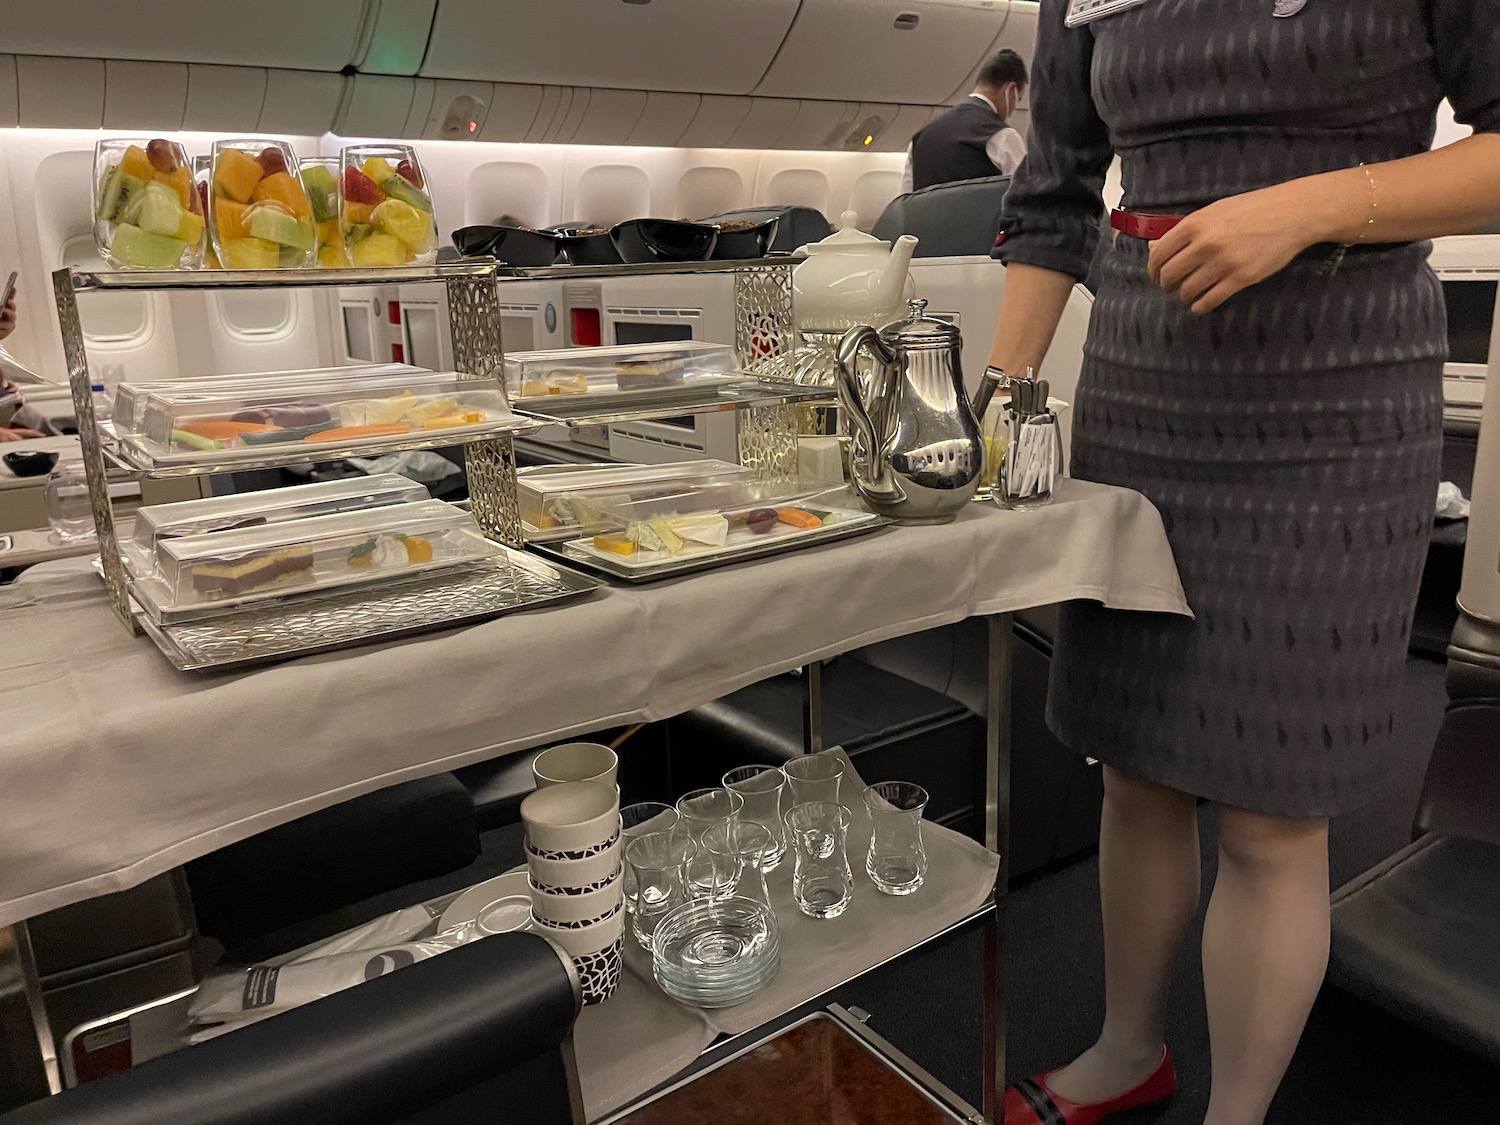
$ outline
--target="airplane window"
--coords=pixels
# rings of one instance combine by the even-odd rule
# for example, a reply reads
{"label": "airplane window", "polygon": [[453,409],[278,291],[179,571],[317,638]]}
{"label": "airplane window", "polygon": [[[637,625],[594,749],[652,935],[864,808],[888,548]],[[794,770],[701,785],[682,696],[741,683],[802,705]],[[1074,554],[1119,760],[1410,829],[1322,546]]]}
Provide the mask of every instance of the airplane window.
{"label": "airplane window", "polygon": [[866,172],[855,181],[851,189],[848,208],[858,213],[860,228],[868,230],[873,226],[888,205],[901,191],[902,174],[898,171],[886,169]]}
{"label": "airplane window", "polygon": [[[117,344],[140,340],[148,335],[152,326],[152,301],[147,293],[118,292],[114,293],[81,293],[77,298],[81,323],[87,342],[97,344]],[[71,239],[64,246],[63,265],[82,270],[101,270],[109,268],[97,251],[92,234]]]}
{"label": "airplane window", "polygon": [[247,290],[213,294],[221,321],[231,334],[242,336],[262,336],[283,334],[292,326],[294,314],[291,296],[287,291],[266,290],[262,291]]}
{"label": "airplane window", "polygon": [[612,224],[650,214],[650,180],[640,168],[628,165],[597,165],[588,169],[580,176],[572,199],[564,202],[570,213],[604,224]]}
{"label": "airplane window", "polygon": [[757,202],[778,206],[798,205],[808,207],[826,213],[828,209],[830,186],[827,177],[821,172],[810,169],[786,169],[773,176],[769,182],[764,199]]}
{"label": "airplane window", "polygon": [[678,185],[676,215],[700,218],[742,208],[747,203],[743,178],[733,169],[721,167],[696,167],[685,172]]}
{"label": "airplane window", "polygon": [[517,162],[492,162],[476,168],[470,175],[466,198],[465,223],[472,225],[490,224],[499,216],[509,213],[531,226],[542,226],[552,221],[549,206],[551,191],[546,174],[536,165]]}

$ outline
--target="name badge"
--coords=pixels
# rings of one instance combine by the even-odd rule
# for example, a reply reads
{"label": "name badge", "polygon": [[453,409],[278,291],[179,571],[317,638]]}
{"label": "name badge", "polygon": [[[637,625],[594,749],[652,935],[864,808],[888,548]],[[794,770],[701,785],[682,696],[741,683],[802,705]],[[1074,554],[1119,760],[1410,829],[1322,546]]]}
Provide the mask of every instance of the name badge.
{"label": "name badge", "polygon": [[1065,26],[1072,28],[1087,24],[1125,10],[1140,6],[1149,0],[1070,0],[1065,20]]}

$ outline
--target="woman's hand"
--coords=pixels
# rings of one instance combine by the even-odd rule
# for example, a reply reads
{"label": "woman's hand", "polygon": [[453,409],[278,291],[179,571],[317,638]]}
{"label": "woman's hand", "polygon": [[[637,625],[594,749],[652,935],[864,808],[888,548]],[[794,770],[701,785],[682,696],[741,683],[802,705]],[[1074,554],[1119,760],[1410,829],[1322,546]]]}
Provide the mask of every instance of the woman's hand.
{"label": "woman's hand", "polygon": [[11,335],[17,324],[17,312],[15,298],[13,295],[0,310],[0,342]]}
{"label": "woman's hand", "polygon": [[1151,244],[1147,268],[1149,277],[1169,293],[1174,293],[1198,315],[1207,314],[1238,293],[1279,272],[1301,252],[1318,241],[1299,201],[1300,185],[1293,183],[1223,199],[1187,216],[1165,236]]}
{"label": "woman's hand", "polygon": [[45,436],[38,431],[22,428],[0,427],[0,443],[14,442],[29,439],[36,439]]}

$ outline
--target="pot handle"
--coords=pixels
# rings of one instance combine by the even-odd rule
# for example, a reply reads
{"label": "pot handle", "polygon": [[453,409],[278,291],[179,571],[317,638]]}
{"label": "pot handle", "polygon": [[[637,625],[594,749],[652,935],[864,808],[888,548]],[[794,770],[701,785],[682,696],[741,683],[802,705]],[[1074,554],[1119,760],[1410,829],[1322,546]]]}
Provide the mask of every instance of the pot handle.
{"label": "pot handle", "polygon": [[848,413],[854,428],[863,439],[864,447],[872,461],[868,468],[867,477],[873,480],[878,474],[878,459],[883,443],[877,435],[867,406],[861,394],[857,372],[859,353],[868,346],[881,364],[871,389],[875,401],[881,400],[888,391],[890,375],[897,357],[872,326],[862,325],[851,329],[841,339],[837,351],[836,383],[841,403]]}

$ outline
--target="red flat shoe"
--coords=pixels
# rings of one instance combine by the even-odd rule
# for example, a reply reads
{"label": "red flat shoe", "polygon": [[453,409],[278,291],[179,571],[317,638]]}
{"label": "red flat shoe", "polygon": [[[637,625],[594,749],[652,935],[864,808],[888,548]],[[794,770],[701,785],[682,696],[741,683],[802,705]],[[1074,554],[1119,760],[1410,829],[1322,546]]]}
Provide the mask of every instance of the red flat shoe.
{"label": "red flat shoe", "polygon": [[1050,1089],[1047,1082],[1056,1070],[1031,1079],[1024,1079],[1006,1090],[1004,1107],[1005,1125],[1098,1125],[1113,1114],[1165,1102],[1176,1093],[1178,1086],[1175,1068],[1169,1052],[1164,1048],[1161,1062],[1153,1072],[1138,1085],[1108,1100],[1082,1104],[1073,1103]]}

